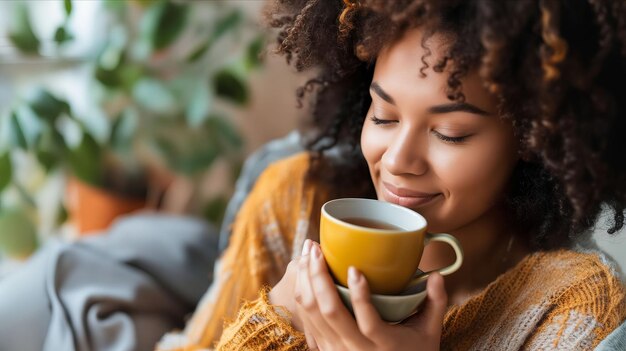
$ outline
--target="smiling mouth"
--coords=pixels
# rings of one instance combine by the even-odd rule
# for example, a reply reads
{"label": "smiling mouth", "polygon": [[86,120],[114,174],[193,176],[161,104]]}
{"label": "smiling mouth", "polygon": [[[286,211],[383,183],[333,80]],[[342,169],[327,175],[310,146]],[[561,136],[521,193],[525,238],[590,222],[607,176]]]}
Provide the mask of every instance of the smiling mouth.
{"label": "smiling mouth", "polygon": [[410,191],[397,188],[392,185],[382,181],[382,196],[385,201],[405,207],[414,208],[423,206],[433,201],[441,195],[440,193],[425,193]]}

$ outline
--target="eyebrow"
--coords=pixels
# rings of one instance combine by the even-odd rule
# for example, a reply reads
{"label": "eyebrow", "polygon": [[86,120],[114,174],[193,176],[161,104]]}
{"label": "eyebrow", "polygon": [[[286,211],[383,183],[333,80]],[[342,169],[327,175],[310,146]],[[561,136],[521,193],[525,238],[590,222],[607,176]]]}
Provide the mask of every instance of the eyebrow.
{"label": "eyebrow", "polygon": [[[445,104],[433,106],[428,109],[428,112],[434,114],[441,114],[455,112],[466,112],[475,114],[485,116],[489,115],[489,113],[479,108],[474,105],[464,102],[453,102]],[[369,88],[384,100],[391,104],[395,105],[395,101],[389,94],[384,91],[380,85],[376,82],[372,82]]]}
{"label": "eyebrow", "polygon": [[428,109],[429,112],[433,114],[440,114],[454,112],[466,112],[483,116],[489,115],[489,113],[473,105],[463,102],[454,102],[451,103],[433,106]]}
{"label": "eyebrow", "polygon": [[376,93],[378,95],[384,100],[391,104],[395,105],[395,103],[394,99],[383,90],[377,82],[372,82],[370,86],[370,89]]}

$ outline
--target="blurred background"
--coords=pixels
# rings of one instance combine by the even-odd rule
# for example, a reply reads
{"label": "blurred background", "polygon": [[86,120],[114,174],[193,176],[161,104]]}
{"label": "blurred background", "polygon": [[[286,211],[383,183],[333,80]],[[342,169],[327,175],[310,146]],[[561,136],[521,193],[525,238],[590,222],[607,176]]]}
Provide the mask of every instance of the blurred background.
{"label": "blurred background", "polygon": [[70,239],[106,228],[115,217],[131,211],[148,209],[200,216],[215,223],[219,223],[245,155],[267,141],[286,134],[295,128],[300,111],[296,109],[295,89],[302,81],[284,63],[284,59],[264,53],[269,35],[261,27],[263,1],[117,1],[42,0],[38,1],[1,1],[0,7],[0,251],[5,263],[23,260],[50,238]]}
{"label": "blurred background", "polygon": [[[285,64],[284,59],[265,52],[271,37],[261,26],[263,1],[72,0],[4,1],[0,1],[0,279],[49,240],[70,240],[105,229],[118,215],[147,209],[198,216],[219,225],[243,161],[248,154],[267,141],[285,135],[298,126],[304,112],[296,108],[295,89],[305,80]],[[600,231],[608,225],[602,220],[596,237],[601,246],[626,267],[626,235],[608,236]]]}

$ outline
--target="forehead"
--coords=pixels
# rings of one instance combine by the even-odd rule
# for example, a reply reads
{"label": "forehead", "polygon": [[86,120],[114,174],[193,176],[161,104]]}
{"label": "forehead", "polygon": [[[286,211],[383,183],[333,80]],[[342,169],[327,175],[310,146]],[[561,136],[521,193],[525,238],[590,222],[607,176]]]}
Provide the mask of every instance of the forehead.
{"label": "forehead", "polygon": [[445,95],[447,77],[447,73],[437,73],[432,70],[433,66],[445,56],[446,42],[442,36],[435,34],[425,38],[421,29],[414,29],[406,32],[403,36],[383,49],[377,57],[373,80],[378,83],[391,94],[402,99],[402,95],[425,94],[426,90],[431,94],[436,90],[437,95]]}
{"label": "forehead", "polygon": [[[427,36],[422,29],[418,28],[409,30],[400,38],[383,49],[377,57],[373,80],[380,84],[391,95],[401,99],[403,95],[408,99],[413,99],[417,96],[436,99],[441,102],[448,101],[446,92],[448,87],[449,74],[454,67],[454,60],[449,60],[443,72],[433,72],[433,67],[445,57],[448,49],[453,42],[452,36],[436,33]],[[490,94],[483,85],[483,81],[479,76],[477,68],[468,72],[461,80],[463,94],[468,102],[473,101],[492,111],[491,105],[496,103],[495,97]]]}
{"label": "forehead", "polygon": [[397,39],[382,49],[377,57],[376,63],[392,60],[396,63],[413,63],[417,66],[418,72],[424,62],[430,67],[441,60],[452,43],[451,35],[447,35],[436,33],[427,34],[422,28],[415,28],[407,31]]}

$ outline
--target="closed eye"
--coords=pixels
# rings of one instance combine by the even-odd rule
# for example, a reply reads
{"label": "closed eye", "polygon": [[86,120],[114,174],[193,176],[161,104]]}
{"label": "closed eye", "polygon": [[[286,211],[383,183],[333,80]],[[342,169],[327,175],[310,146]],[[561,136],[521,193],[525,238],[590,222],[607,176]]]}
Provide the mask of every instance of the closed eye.
{"label": "closed eye", "polygon": [[432,132],[436,137],[445,142],[455,144],[461,143],[465,141],[470,137],[473,135],[469,135],[457,137],[453,137],[447,136],[438,132],[434,130]]}
{"label": "closed eye", "polygon": [[373,115],[370,118],[371,121],[376,125],[386,125],[399,122],[398,120],[392,120],[380,119]]}

